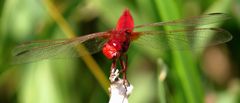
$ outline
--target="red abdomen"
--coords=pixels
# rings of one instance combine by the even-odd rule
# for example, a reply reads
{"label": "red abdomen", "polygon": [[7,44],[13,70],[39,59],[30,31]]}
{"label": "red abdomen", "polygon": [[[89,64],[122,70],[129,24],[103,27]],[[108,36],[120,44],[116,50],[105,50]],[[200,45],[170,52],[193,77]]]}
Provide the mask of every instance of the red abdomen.
{"label": "red abdomen", "polygon": [[126,9],[121,16],[118,21],[116,28],[117,31],[121,31],[124,30],[124,32],[127,28],[128,32],[132,32],[133,30],[134,25],[134,21],[131,15],[129,10],[127,9]]}

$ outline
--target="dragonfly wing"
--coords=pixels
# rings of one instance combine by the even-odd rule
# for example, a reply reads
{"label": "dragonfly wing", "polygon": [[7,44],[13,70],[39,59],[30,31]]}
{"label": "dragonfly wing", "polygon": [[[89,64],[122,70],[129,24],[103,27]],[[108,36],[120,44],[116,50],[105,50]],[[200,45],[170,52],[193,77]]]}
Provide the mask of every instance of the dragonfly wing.
{"label": "dragonfly wing", "polygon": [[158,22],[149,24],[139,25],[135,26],[134,28],[150,27],[157,26],[195,26],[204,25],[208,24],[215,23],[229,19],[230,19],[230,16],[227,15],[223,13],[211,13],[209,14],[205,14],[201,16],[193,17],[182,19],[175,20],[171,21],[163,22]]}
{"label": "dragonfly wing", "polygon": [[[76,47],[79,45],[84,45],[89,52],[91,54],[95,53],[101,50],[101,46],[105,40],[105,37],[109,35],[107,32],[102,32],[98,33],[95,33],[79,37],[71,39],[48,40],[33,41],[24,43],[20,45],[15,48],[14,49],[12,53],[13,57],[13,63],[15,64],[26,63],[41,60],[51,58],[57,58],[76,57],[81,56],[86,54],[86,51],[85,53],[77,52]],[[80,55],[78,54],[81,53]]]}
{"label": "dragonfly wing", "polygon": [[211,46],[223,43],[230,41],[232,39],[232,35],[227,31],[219,28],[195,28],[191,29],[174,30],[170,31],[153,31],[137,32],[139,33],[136,33],[140,35],[138,39],[134,41],[137,44],[143,45],[147,45],[147,47],[156,48],[156,49],[165,50],[173,49],[176,50],[195,50],[201,48],[208,47],[206,46]]}

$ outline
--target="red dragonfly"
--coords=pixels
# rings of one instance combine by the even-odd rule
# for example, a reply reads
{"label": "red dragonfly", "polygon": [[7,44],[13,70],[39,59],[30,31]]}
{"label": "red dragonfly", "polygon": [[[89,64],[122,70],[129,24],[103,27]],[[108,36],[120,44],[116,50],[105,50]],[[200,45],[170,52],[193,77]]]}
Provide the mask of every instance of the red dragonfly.
{"label": "red dragonfly", "polygon": [[[220,13],[214,13],[206,14],[201,16],[183,19],[181,19],[165,22],[159,22],[141,25],[134,26],[134,21],[129,10],[125,9],[118,21],[116,28],[109,31],[103,32],[94,33],[74,38],[68,39],[50,40],[46,40],[34,41],[26,42],[16,47],[13,51],[14,62],[20,64],[18,63],[23,63],[36,61],[50,58],[65,57],[74,57],[80,55],[76,51],[76,46],[80,45],[84,45],[91,54],[95,53],[101,50],[104,55],[109,59],[112,60],[111,71],[115,70],[118,59],[122,67],[123,79],[127,80],[126,79],[127,61],[127,57],[126,53],[132,41],[137,41],[142,38],[147,38],[147,36],[158,35],[158,38],[169,41],[173,40],[177,41],[175,43],[161,44],[167,48],[173,48],[180,44],[185,45],[192,47],[192,42],[196,39],[205,40],[211,34],[212,39],[207,41],[206,45],[214,45],[227,42],[227,41],[231,40],[232,37],[230,33],[222,29],[218,28],[194,28],[194,26],[204,25],[221,21],[225,20],[229,18],[227,15]],[[132,30],[145,27],[170,26],[175,26],[179,26],[188,27],[187,29],[183,29],[167,31],[144,31],[136,32]]]}

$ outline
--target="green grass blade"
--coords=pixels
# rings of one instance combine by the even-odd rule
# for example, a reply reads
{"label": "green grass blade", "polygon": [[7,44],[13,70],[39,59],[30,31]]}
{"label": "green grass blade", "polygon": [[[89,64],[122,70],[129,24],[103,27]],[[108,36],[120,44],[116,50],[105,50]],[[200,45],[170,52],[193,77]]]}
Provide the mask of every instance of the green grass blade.
{"label": "green grass blade", "polygon": [[[203,91],[203,87],[201,87],[201,83],[199,74],[197,70],[196,65],[193,61],[194,61],[192,57],[191,52],[189,51],[180,52],[177,50],[172,49],[172,51],[171,53],[173,57],[172,60],[173,61],[172,66],[171,72],[176,72],[171,74],[176,74],[177,78],[175,78],[178,84],[176,84],[176,92],[181,92],[183,91],[182,95],[184,95],[184,98],[178,98],[182,100],[177,100],[174,102],[185,101],[188,103],[202,103],[203,101],[203,93],[200,91]],[[181,14],[178,5],[175,0],[156,0],[156,6],[158,10],[159,17],[164,21],[167,21],[172,19],[181,18]],[[177,28],[169,27],[165,27],[165,30],[175,29]],[[180,43],[175,43],[178,44],[182,44]],[[170,41],[173,42],[175,41]]]}

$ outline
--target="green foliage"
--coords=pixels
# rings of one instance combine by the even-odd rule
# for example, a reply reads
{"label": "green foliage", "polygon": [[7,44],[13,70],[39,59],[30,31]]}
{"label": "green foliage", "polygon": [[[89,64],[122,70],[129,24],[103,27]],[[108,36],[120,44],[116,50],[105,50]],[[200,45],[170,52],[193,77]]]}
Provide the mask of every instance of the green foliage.
{"label": "green foliage", "polygon": [[[220,12],[229,14],[234,19],[210,26],[223,28],[231,32],[233,36],[239,36],[240,15],[239,14],[240,3],[235,3],[231,0],[127,0],[62,0],[58,1],[48,0],[2,0],[0,7],[0,89],[0,102],[9,103],[90,103],[108,102],[108,79],[111,61],[106,59],[100,52],[91,56],[87,59],[81,58],[52,59],[23,64],[11,65],[11,50],[18,44],[25,41],[38,40],[49,40],[79,36],[90,33],[110,30],[114,28],[120,15],[125,8],[129,8],[134,18],[135,25],[171,20],[213,12]],[[130,103],[154,103],[158,102],[163,103],[202,103],[207,100],[209,91],[215,91],[215,102],[221,103],[220,99],[227,102],[236,103],[240,96],[240,84],[234,87],[235,92],[229,92],[227,85],[219,86],[213,79],[206,77],[207,73],[202,71],[201,60],[203,51],[198,51],[194,53],[189,50],[183,51],[179,51],[175,48],[182,48],[180,47],[172,48],[168,51],[154,48],[150,46],[161,46],[157,35],[150,40],[142,41],[143,46],[136,43],[131,44],[128,54],[129,58],[127,78],[134,87],[133,93],[130,97]],[[233,56],[237,57],[230,57],[231,64],[238,63],[240,55],[239,54],[238,38],[229,43],[230,47],[226,50]],[[165,27],[159,27],[136,29],[136,31],[153,30],[159,31],[177,29],[178,27],[163,26]],[[205,44],[201,41],[196,39],[196,46]],[[235,64],[236,68],[232,67],[234,71],[239,71],[239,64]],[[182,45],[177,41],[173,41],[177,44]],[[240,75],[236,73],[236,78]]]}

